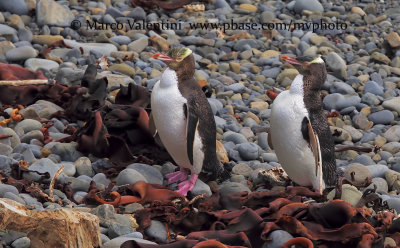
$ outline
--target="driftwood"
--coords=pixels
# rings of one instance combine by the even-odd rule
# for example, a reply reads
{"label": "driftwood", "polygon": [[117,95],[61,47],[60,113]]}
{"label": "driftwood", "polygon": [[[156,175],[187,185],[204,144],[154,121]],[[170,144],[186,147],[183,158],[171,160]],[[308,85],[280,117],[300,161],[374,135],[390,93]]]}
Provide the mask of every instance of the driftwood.
{"label": "driftwood", "polygon": [[30,80],[0,80],[0,86],[18,86],[33,85],[37,85],[50,84],[49,80],[45,79],[32,79]]}

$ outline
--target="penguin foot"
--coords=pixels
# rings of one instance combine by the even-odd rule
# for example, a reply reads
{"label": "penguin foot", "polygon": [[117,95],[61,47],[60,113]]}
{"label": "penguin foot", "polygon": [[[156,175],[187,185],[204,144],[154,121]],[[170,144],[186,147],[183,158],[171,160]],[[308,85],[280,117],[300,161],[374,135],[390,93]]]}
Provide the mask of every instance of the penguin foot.
{"label": "penguin foot", "polygon": [[193,189],[196,183],[198,176],[198,174],[192,174],[189,179],[180,183],[179,184],[179,190],[175,191],[185,196],[187,195],[187,192]]}
{"label": "penguin foot", "polygon": [[175,172],[166,174],[165,176],[168,180],[168,184],[172,184],[172,183],[184,181],[186,178],[187,180],[187,175],[188,175],[186,170],[182,168],[181,167],[180,171]]}

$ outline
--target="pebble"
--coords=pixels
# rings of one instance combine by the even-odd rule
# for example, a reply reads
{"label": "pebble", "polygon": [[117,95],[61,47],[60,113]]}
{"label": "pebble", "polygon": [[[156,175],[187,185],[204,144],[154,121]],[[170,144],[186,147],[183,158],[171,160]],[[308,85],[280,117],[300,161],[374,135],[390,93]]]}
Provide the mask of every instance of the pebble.
{"label": "pebble", "polygon": [[228,131],[223,134],[224,138],[224,141],[227,142],[231,141],[235,143],[236,144],[246,143],[247,141],[247,140],[244,135],[235,132],[229,131]]}
{"label": "pebble", "polygon": [[242,175],[246,177],[248,177],[252,171],[252,170],[249,165],[242,163],[238,163],[240,164],[236,164],[232,169],[232,172],[238,175]]}
{"label": "pebble", "polygon": [[[362,193],[355,187],[351,185],[347,184],[343,184],[342,187],[342,191],[341,200],[347,201],[348,202],[354,206],[358,203],[362,196]],[[336,190],[335,189],[330,192],[329,193],[327,197],[330,200],[332,200],[335,194]]]}
{"label": "pebble", "polygon": [[29,248],[31,246],[31,242],[29,238],[27,237],[22,237],[18,239],[16,239],[16,240],[12,242],[11,247],[16,248]]}
{"label": "pebble", "polygon": [[155,220],[151,220],[151,224],[145,231],[146,235],[147,235],[155,239],[157,242],[167,244],[165,243],[169,243],[168,238],[168,234],[164,224],[162,222]]}
{"label": "pebble", "polygon": [[28,10],[28,6],[24,0],[16,0],[11,2],[9,1],[0,1],[0,10],[5,11],[7,11],[11,13],[20,15],[24,15],[28,14],[29,8]]}
{"label": "pebble", "polygon": [[127,166],[128,169],[132,169],[136,171],[145,178],[148,183],[154,184],[158,184],[162,185],[163,183],[163,176],[159,170],[152,166],[145,164],[135,163]]}
{"label": "pebble", "polygon": [[400,114],[400,97],[397,97],[390,99],[383,102],[382,105],[383,107],[388,109],[391,110],[395,111]]}
{"label": "pebble", "polygon": [[301,13],[305,10],[308,10],[314,12],[318,11],[323,13],[324,9],[322,5],[319,1],[315,0],[296,0],[293,8],[297,13]]}
{"label": "pebble", "polygon": [[36,130],[40,130],[42,129],[42,125],[39,121],[31,119],[25,119],[19,122],[18,122],[14,129],[18,132],[21,129],[24,133],[28,133],[28,132]]}
{"label": "pebble", "polygon": [[6,57],[8,61],[12,62],[23,61],[27,59],[36,57],[38,54],[38,53],[35,49],[30,46],[22,46],[10,50],[6,53]]}
{"label": "pebble", "polygon": [[194,194],[194,196],[203,194],[207,197],[211,197],[212,193],[209,185],[208,185],[199,179],[197,179],[195,184],[194,188],[190,191],[193,196]]}
{"label": "pebble", "polygon": [[263,248],[281,248],[283,245],[285,243],[293,238],[293,236],[289,233],[287,231],[281,230],[275,230],[270,233],[267,238],[267,239],[271,241],[266,241],[262,247]]}
{"label": "pebble", "polygon": [[[28,167],[30,170],[34,170],[43,173],[48,172],[50,175],[50,179],[46,179],[45,181],[50,181],[54,176],[60,166],[54,163],[54,162],[47,158],[41,158],[32,164]],[[30,173],[25,173],[22,175],[26,178],[36,181],[40,179],[41,177],[36,173],[28,172]]]}
{"label": "pebble", "polygon": [[254,143],[250,142],[245,142],[247,143],[243,143],[239,144],[237,150],[239,151],[240,157],[246,160],[254,160],[258,159],[260,151],[259,153],[259,146]]}
{"label": "pebble", "polygon": [[370,114],[368,117],[368,119],[376,124],[382,124],[386,125],[391,124],[392,121],[394,121],[394,116],[392,112],[388,110],[383,110]]}
{"label": "pebble", "polygon": [[339,111],[345,108],[356,105],[361,102],[361,98],[357,95],[343,95],[338,93],[334,93],[326,96],[323,100],[324,108],[328,110],[339,110]]}
{"label": "pebble", "polygon": [[386,140],[390,142],[399,142],[400,140],[400,125],[397,125],[390,127],[383,135]]}
{"label": "pebble", "polygon": [[327,70],[332,70],[335,76],[336,76],[341,79],[346,80],[347,80],[346,62],[336,53],[335,52],[331,52],[325,57],[326,67],[327,65]]}
{"label": "pebble", "polygon": [[64,39],[64,41],[67,45],[72,47],[74,48],[78,48],[79,50],[80,46],[83,50],[85,55],[88,55],[91,50],[92,50],[101,54],[108,56],[113,52],[118,51],[117,47],[116,46],[112,44],[100,43],[81,43],[74,40]]}
{"label": "pebble", "polygon": [[137,183],[135,182],[142,181],[147,182],[146,178],[137,171],[133,169],[125,169],[121,171],[117,177],[116,182],[117,185],[132,184]]}
{"label": "pebble", "polygon": [[51,25],[63,27],[69,27],[74,19],[74,16],[68,7],[62,5],[52,0],[39,0],[36,9],[36,13],[37,23],[40,25]]}
{"label": "pebble", "polygon": [[6,193],[12,193],[16,195],[18,195],[19,194],[18,189],[14,186],[6,184],[0,184],[0,198],[3,198]]}
{"label": "pebble", "polygon": [[50,70],[55,69],[59,67],[59,65],[58,63],[51,60],[46,59],[30,58],[26,60],[24,66],[33,70],[33,71],[37,71],[40,68],[50,71]]}

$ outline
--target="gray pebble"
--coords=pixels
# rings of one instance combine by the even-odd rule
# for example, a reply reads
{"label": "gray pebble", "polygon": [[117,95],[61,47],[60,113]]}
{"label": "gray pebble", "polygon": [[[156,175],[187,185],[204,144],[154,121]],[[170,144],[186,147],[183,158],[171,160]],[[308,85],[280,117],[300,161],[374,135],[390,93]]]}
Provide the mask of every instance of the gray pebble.
{"label": "gray pebble", "polygon": [[151,220],[151,224],[145,231],[146,235],[147,235],[155,239],[157,242],[167,244],[165,243],[169,243],[168,238],[167,230],[166,230],[165,226],[162,222],[155,220]]}
{"label": "gray pebble", "polygon": [[289,233],[283,230],[274,230],[276,231],[272,231],[268,236],[267,239],[271,239],[271,241],[266,241],[262,247],[263,248],[278,248],[282,247],[282,245],[293,238],[293,236]]}
{"label": "gray pebble", "polygon": [[10,245],[14,248],[29,248],[30,246],[30,239],[27,237],[24,237],[17,239]]}
{"label": "gray pebble", "polygon": [[135,164],[128,165],[127,168],[130,169],[136,170],[139,173],[146,179],[146,182],[154,184],[158,184],[162,185],[163,181],[163,176],[159,170],[152,166],[146,164],[134,163]]}
{"label": "gray pebble", "polygon": [[127,168],[127,169],[122,170],[117,177],[116,182],[117,185],[132,184],[137,183],[135,182],[142,181],[147,182],[146,178],[137,171],[136,170]]}

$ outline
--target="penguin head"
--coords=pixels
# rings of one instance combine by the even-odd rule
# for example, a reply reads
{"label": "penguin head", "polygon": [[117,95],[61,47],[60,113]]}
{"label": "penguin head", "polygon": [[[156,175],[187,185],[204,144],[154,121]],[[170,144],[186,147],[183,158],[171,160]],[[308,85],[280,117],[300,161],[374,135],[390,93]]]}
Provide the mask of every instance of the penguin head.
{"label": "penguin head", "polygon": [[[322,82],[322,84],[325,82],[327,74],[325,65],[324,61],[319,54],[316,56],[303,56],[294,58],[289,56],[282,56],[281,59],[282,61],[287,62],[293,65],[299,72],[301,74],[305,76],[311,76],[319,78],[321,80],[317,80],[314,82]],[[323,85],[315,85],[315,87],[320,87]]]}
{"label": "penguin head", "polygon": [[160,60],[167,64],[169,68],[176,71],[178,75],[178,77],[181,76],[186,76],[193,77],[194,73],[195,65],[192,50],[186,47],[175,47],[171,49],[170,49],[168,53],[169,54],[164,54],[158,53],[154,55],[153,54],[153,58]]}

